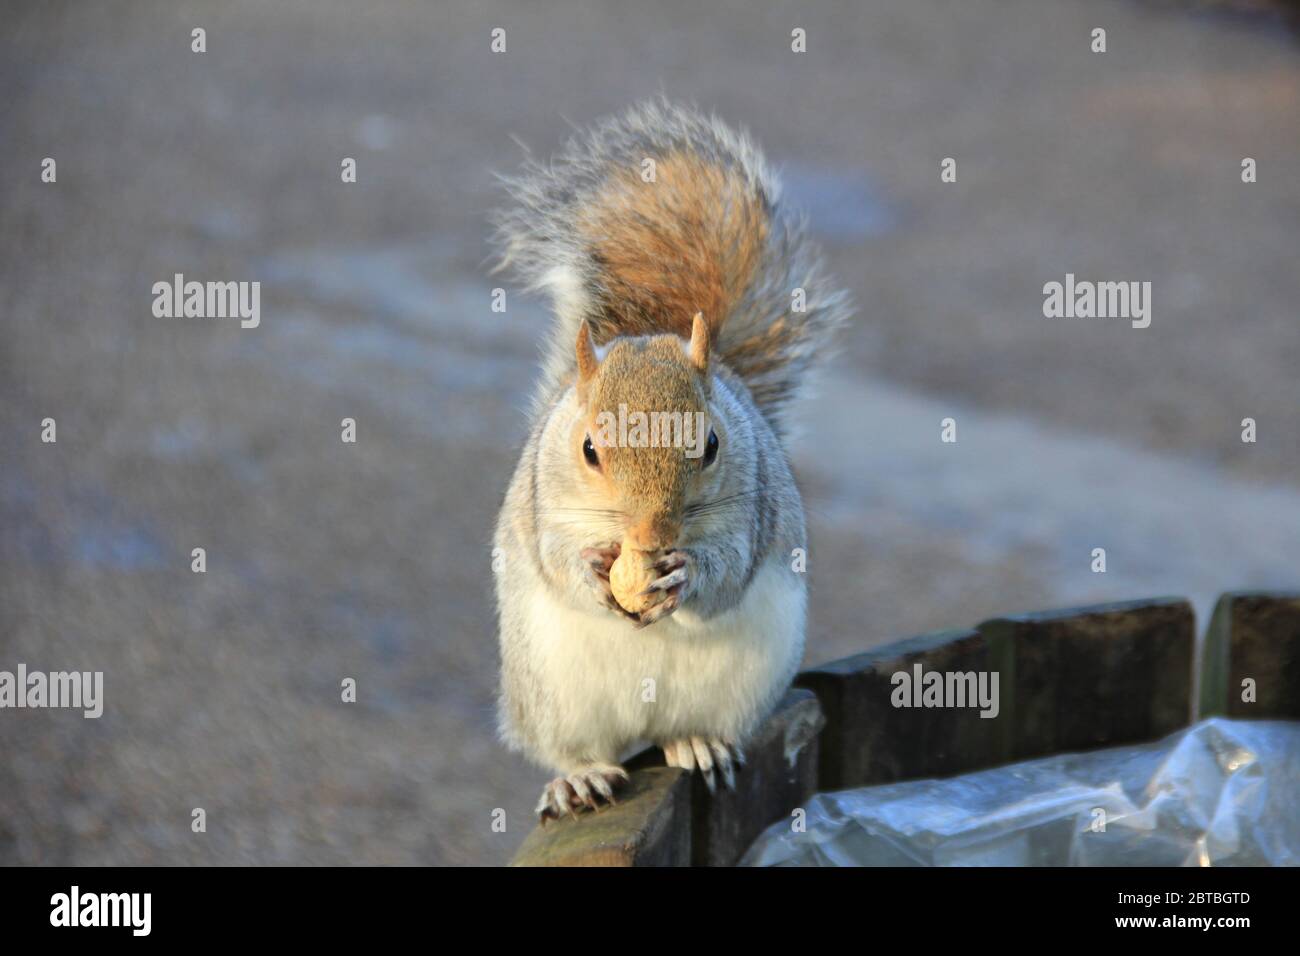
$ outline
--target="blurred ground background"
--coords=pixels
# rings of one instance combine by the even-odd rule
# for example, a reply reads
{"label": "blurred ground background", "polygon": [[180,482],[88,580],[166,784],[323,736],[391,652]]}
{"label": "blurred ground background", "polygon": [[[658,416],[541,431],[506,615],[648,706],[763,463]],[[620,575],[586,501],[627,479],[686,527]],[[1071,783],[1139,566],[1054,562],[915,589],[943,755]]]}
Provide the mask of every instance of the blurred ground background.
{"label": "blurred ground background", "polygon": [[[811,514],[809,663],[913,632],[970,624],[998,612],[1170,593],[1193,595],[1201,613],[1220,589],[1296,585],[1300,526],[1300,450],[1297,433],[1300,58],[1295,37],[1274,10],[1096,0],[848,3],[340,2],[9,4],[0,34],[0,323],[0,668],[105,670],[106,714],[97,721],[60,711],[0,711],[0,863],[503,863],[524,836],[544,774],[496,745],[491,729],[496,658],[489,532],[521,440],[545,310],[512,292],[505,316],[490,312],[485,213],[499,199],[490,173],[517,165],[516,137],[546,155],[568,130],[661,90],[749,127],[778,166],[861,308],[813,403],[794,457]],[[262,324],[152,317],[150,286],[179,272],[200,280],[262,280]],[[1065,276],[1153,282],[1153,322],[1043,319],[1041,286]],[[341,157],[358,158],[359,183],[340,184]],[[939,420],[957,418],[959,443],[939,444]],[[340,418],[358,420],[359,444],[339,442]],[[1108,548],[1108,574],[1089,573],[1089,551]],[[1241,157],[1258,160],[1259,183],[1241,184]],[[1108,53],[1089,52],[1092,27],[1108,29]],[[489,53],[491,28],[507,29],[508,53]],[[58,184],[39,182],[43,157],[58,159]],[[359,703],[340,703],[339,682],[358,679]],[[958,183],[940,184],[939,162],[957,158]],[[190,550],[207,548],[208,573],[190,573]],[[1244,416],[1258,419],[1258,444],[1239,441]],[[788,52],[795,26],[807,29],[809,53]],[[190,53],[192,27],[207,29],[208,53]],[[191,808],[207,810],[208,833],[190,833]],[[45,416],[57,419],[58,444],[39,442]],[[490,829],[496,807],[507,810],[507,833]]]}

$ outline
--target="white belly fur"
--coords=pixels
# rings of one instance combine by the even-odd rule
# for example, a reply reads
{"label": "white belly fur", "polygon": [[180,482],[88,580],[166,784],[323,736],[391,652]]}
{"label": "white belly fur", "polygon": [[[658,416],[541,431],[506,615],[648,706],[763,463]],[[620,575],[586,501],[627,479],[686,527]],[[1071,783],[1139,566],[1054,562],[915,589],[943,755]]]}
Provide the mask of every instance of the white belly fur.
{"label": "white belly fur", "polygon": [[759,570],[739,607],[703,622],[686,606],[670,617],[640,631],[596,608],[590,613],[563,605],[542,588],[534,590],[526,616],[531,663],[548,699],[545,717],[535,741],[555,765],[581,759],[615,761],[624,749],[637,740],[664,742],[699,733],[740,742],[772,705],[798,667],[803,652],[806,599],[805,580],[782,562],[772,561]]}

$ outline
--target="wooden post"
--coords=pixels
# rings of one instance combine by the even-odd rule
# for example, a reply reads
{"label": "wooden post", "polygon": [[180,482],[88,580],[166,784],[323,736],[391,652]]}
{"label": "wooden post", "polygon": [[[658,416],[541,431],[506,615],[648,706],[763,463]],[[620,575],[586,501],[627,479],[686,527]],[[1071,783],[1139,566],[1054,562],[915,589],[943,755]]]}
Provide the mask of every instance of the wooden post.
{"label": "wooden post", "polygon": [[796,685],[816,692],[828,719],[820,747],[819,790],[833,790],[927,776],[945,775],[989,766],[1004,760],[1003,729],[999,718],[981,718],[975,708],[895,708],[893,674],[914,675],[917,664],[925,671],[990,673],[1008,669],[1003,650],[977,631],[944,631],[903,640],[808,670],[796,677]]}
{"label": "wooden post", "polygon": [[1224,594],[1216,605],[1202,650],[1200,716],[1226,715],[1231,717],[1300,719],[1300,592],[1243,592]]}
{"label": "wooden post", "polygon": [[1009,705],[1010,760],[1158,739],[1189,724],[1195,638],[1193,609],[1184,598],[1165,598],[1002,617],[979,624],[978,631],[991,641],[1011,645],[1012,680],[1003,682]]}

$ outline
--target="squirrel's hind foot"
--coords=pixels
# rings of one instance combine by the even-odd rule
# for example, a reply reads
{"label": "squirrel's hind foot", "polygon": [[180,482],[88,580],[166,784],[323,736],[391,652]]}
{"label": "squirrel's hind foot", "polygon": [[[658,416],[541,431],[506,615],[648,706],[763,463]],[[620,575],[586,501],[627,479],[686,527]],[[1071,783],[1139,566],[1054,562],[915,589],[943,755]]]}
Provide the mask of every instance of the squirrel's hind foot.
{"label": "squirrel's hind foot", "polygon": [[733,743],[717,738],[697,736],[661,744],[667,766],[681,768],[689,772],[699,768],[711,793],[716,792],[715,770],[719,773],[728,789],[735,791],[735,773],[737,766],[744,766],[744,757],[740,748]]}
{"label": "squirrel's hind foot", "polygon": [[598,810],[602,805],[613,805],[617,802],[614,795],[615,789],[627,782],[629,778],[627,773],[622,767],[611,764],[593,764],[568,775],[555,778],[544,789],[535,811],[543,824],[552,819],[557,819],[565,814],[576,817],[578,811],[584,809]]}

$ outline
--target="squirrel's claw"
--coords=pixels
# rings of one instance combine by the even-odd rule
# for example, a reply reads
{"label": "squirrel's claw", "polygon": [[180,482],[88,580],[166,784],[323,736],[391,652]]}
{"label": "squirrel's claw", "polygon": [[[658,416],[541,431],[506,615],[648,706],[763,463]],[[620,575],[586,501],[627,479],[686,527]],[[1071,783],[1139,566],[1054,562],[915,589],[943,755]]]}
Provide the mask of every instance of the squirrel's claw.
{"label": "squirrel's claw", "polygon": [[614,797],[615,788],[628,781],[628,774],[622,767],[611,764],[595,764],[565,776],[555,778],[544,789],[535,811],[543,825],[548,821],[566,815],[576,818],[578,811],[585,808],[595,811],[600,809],[602,805],[613,805],[617,802]]}
{"label": "squirrel's claw", "polygon": [[685,568],[688,562],[688,557],[685,551],[675,550],[669,552],[656,560],[652,565],[661,575],[665,575],[680,568]]}
{"label": "squirrel's claw", "polygon": [[680,593],[672,590],[664,600],[637,615],[628,615],[635,619],[637,630],[646,627],[672,614],[680,604]]}
{"label": "squirrel's claw", "polygon": [[719,740],[711,739],[709,745],[713,752],[714,762],[723,778],[725,784],[728,789],[734,792],[736,788],[735,769],[728,745]]}
{"label": "squirrel's claw", "polygon": [[681,604],[690,580],[689,556],[683,551],[672,551],[660,558],[652,566],[661,576],[650,583],[642,594],[662,593],[663,597],[659,602],[641,613],[638,628],[645,627],[672,614]]}
{"label": "squirrel's claw", "polygon": [[735,769],[744,764],[742,752],[733,744],[719,738],[697,736],[661,744],[667,766],[681,767],[689,773],[699,768],[710,793],[716,793],[715,769],[727,787],[734,792],[736,784]]}
{"label": "squirrel's claw", "polygon": [[687,573],[685,567],[681,567],[676,570],[652,582],[642,593],[642,595],[647,595],[659,590],[668,590],[675,586],[685,583],[687,579]]}

